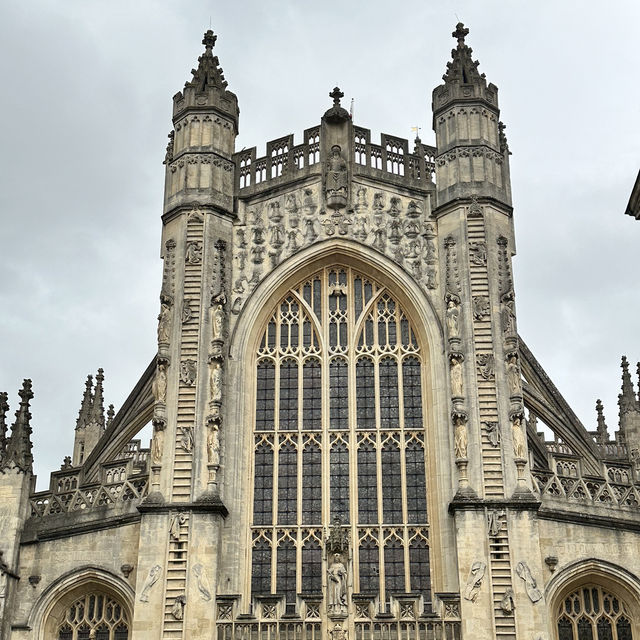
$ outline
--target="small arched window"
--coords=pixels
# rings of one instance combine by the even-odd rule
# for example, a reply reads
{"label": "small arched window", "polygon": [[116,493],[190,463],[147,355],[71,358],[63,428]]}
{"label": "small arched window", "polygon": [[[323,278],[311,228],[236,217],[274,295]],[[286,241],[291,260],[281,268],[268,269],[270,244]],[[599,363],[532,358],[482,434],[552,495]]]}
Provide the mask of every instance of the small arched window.
{"label": "small arched window", "polygon": [[567,595],[559,605],[556,617],[556,624],[558,640],[633,640],[631,614],[627,605],[621,598],[598,585],[589,584],[583,586]]}

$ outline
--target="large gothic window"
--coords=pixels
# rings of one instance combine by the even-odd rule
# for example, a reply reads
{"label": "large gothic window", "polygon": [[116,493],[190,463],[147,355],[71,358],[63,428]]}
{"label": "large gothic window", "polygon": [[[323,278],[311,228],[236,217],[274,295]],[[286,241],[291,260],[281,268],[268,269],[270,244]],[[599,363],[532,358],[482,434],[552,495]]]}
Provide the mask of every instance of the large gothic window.
{"label": "large gothic window", "polygon": [[102,593],[93,593],[83,596],[74,601],[72,605],[67,609],[64,620],[58,629],[56,636],[57,640],[120,640],[129,640],[129,620],[123,606],[111,597]]}
{"label": "large gothic window", "polygon": [[390,290],[347,266],[325,268],[289,291],[275,308],[261,337],[255,363],[255,405],[253,463],[252,552],[251,586],[254,595],[283,594],[292,603],[298,593],[320,594],[324,570],[323,534],[337,516],[350,531],[354,591],[387,598],[395,593],[420,592],[428,603],[431,599],[425,465],[425,443],[422,377],[422,354],[410,321]]}
{"label": "large gothic window", "polygon": [[599,586],[587,584],[564,598],[557,614],[557,622],[558,640],[632,640],[632,627],[630,614],[628,608],[622,600]]}

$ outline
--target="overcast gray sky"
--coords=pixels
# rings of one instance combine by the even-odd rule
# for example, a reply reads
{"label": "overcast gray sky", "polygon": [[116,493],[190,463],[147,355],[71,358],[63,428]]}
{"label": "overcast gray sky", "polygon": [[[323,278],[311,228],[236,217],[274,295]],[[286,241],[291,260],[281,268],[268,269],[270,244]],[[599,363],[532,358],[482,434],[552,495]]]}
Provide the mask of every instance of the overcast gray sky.
{"label": "overcast gray sky", "polygon": [[322,2],[245,0],[241,2],[174,1],[3,0],[0,6],[0,77],[4,93],[0,108],[3,131],[0,165],[0,390],[8,390],[13,414],[22,377],[32,377],[35,396],[32,405],[36,465],[40,489],[48,485],[48,476],[72,450],[73,432],[86,374],[105,368],[106,401],[120,406],[154,354],[161,265],[159,257],[166,136],[171,126],[171,96],[182,87],[201,50],[202,33],[210,24],[219,37],[215,51],[241,107],[239,148],[255,146],[262,155],[266,141],[293,132],[299,142],[303,129],[317,123],[330,102],[327,94],[336,83],[345,91],[345,104],[355,97],[355,122],[372,130],[409,137],[413,126],[420,126],[423,140],[432,144],[430,92],[439,83],[454,43],[450,35],[459,18],[471,29],[468,41],[488,80],[497,84],[510,147],[518,254],[515,261],[519,329],[532,350],[588,428],[595,427],[594,399],[602,397],[610,429],[616,425],[621,353],[634,363],[640,360],[638,261],[640,223],[623,214],[640,164],[640,89],[635,29],[640,19],[640,4],[635,0],[603,3],[593,1],[503,0]]}

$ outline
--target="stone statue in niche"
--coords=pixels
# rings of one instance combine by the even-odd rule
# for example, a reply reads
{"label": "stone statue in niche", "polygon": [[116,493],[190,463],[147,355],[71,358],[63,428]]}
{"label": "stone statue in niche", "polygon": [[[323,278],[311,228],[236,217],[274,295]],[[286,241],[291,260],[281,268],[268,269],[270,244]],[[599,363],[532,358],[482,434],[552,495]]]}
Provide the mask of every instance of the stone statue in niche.
{"label": "stone statue in niche", "polygon": [[331,147],[331,154],[327,162],[326,187],[326,202],[329,209],[337,210],[343,208],[347,205],[348,189],[348,185],[347,164],[341,154],[341,148],[338,144]]}
{"label": "stone statue in niche", "polygon": [[224,340],[224,324],[225,316],[223,303],[219,303],[212,307],[211,320],[212,340]]}
{"label": "stone statue in niche", "polygon": [[451,380],[452,396],[459,398],[463,397],[463,376],[462,367],[463,355],[460,353],[455,353],[450,355],[450,370]]}
{"label": "stone statue in niche", "polygon": [[432,290],[436,289],[436,269],[432,266],[428,266],[426,272],[426,288]]}
{"label": "stone statue in niche", "polygon": [[514,455],[516,459],[526,459],[526,446],[525,439],[522,427],[522,416],[516,413],[512,418],[512,434]]}
{"label": "stone statue in niche", "polygon": [[508,293],[503,296],[503,305],[501,314],[502,320],[502,329],[505,336],[515,336],[516,332],[515,323],[516,318],[515,313],[515,302],[512,293]]}
{"label": "stone statue in niche", "polygon": [[386,237],[385,230],[379,227],[374,230],[374,235],[373,246],[379,250],[379,251],[384,252],[386,248]]}
{"label": "stone statue in niche", "polygon": [[214,403],[220,403],[222,399],[222,368],[220,363],[214,363],[211,370],[210,379],[210,383],[211,401]]}
{"label": "stone statue in niche", "polygon": [[218,426],[214,421],[208,426],[207,439],[207,460],[208,464],[219,464],[219,447]]}
{"label": "stone statue in niche", "polygon": [[284,243],[284,225],[273,225],[269,228],[270,238],[270,242],[272,246],[277,248],[281,247]]}
{"label": "stone statue in niche", "polygon": [[464,598],[469,601],[474,602],[476,601],[486,570],[486,563],[479,561],[474,561],[471,567],[464,594]]}
{"label": "stone statue in niche", "polygon": [[186,603],[186,595],[180,595],[175,597],[171,612],[171,614],[175,620],[183,620],[184,614],[184,610]]}
{"label": "stone statue in niche", "polygon": [[157,366],[156,373],[152,385],[152,393],[157,404],[158,403],[166,403],[167,381],[167,364],[161,361]]}
{"label": "stone statue in niche", "polygon": [[158,421],[154,425],[151,452],[151,460],[153,465],[160,465],[162,462],[165,434],[165,426],[164,422]]}
{"label": "stone statue in niche", "polygon": [[162,572],[162,569],[160,565],[155,565],[150,569],[147,577],[144,584],[139,600],[142,602],[149,602],[149,593],[151,589],[158,580]]}
{"label": "stone statue in niche", "polygon": [[202,259],[202,243],[199,241],[190,242],[187,246],[185,256],[185,262],[188,264],[196,265],[201,263]]}
{"label": "stone statue in niche", "polygon": [[171,318],[170,316],[171,308],[164,300],[161,304],[161,309],[158,318],[158,323],[157,336],[159,345],[169,343]]}
{"label": "stone statue in niche", "polygon": [[207,601],[211,601],[211,591],[205,569],[201,563],[198,563],[193,566],[193,572],[196,577],[197,582],[197,586],[203,600]]}
{"label": "stone statue in niche", "polygon": [[303,205],[305,216],[312,216],[315,214],[317,207],[316,203],[313,189],[307,187],[304,191]]}
{"label": "stone statue in niche", "polygon": [[446,316],[446,322],[449,338],[457,338],[460,336],[459,317],[460,316],[459,301],[453,296],[448,296]]}
{"label": "stone statue in niche", "polygon": [[329,614],[346,614],[347,610],[347,571],[342,561],[340,554],[335,553],[328,569],[328,591],[327,598]]}
{"label": "stone statue in niche", "polygon": [[454,424],[455,428],[454,433],[454,451],[456,460],[463,460],[467,459],[467,455],[468,439],[466,423],[464,416],[460,415],[454,415]]}
{"label": "stone statue in niche", "polygon": [[289,253],[293,253],[297,251],[299,247],[298,244],[298,237],[300,233],[297,229],[292,229],[287,232],[287,243],[286,248]]}
{"label": "stone statue in niche", "polygon": [[193,317],[193,311],[191,307],[191,302],[190,298],[185,297],[183,300],[183,304],[181,316],[182,323],[185,324],[190,321]]}
{"label": "stone statue in niche", "polygon": [[522,561],[516,565],[516,574],[524,581],[527,594],[532,602],[535,603],[542,599],[542,593],[537,587],[537,581],[532,577],[531,571],[526,562]]}
{"label": "stone statue in niche", "polygon": [[506,367],[509,390],[511,396],[518,396],[522,394],[520,372],[517,355],[512,353],[507,356],[507,362]]}
{"label": "stone statue in niche", "polygon": [[305,222],[305,226],[304,241],[306,245],[312,244],[317,238],[317,234],[314,223],[313,219],[308,218]]}
{"label": "stone statue in niche", "polygon": [[356,212],[359,213],[365,212],[368,206],[366,195],[367,189],[364,187],[359,187],[357,191],[357,198],[355,208]]}

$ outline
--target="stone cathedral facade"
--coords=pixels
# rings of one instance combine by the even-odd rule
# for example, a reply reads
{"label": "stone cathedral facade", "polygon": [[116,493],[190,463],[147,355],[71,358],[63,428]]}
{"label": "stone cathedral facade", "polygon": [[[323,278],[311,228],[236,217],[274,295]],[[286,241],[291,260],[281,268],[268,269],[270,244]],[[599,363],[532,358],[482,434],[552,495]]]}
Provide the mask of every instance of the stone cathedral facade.
{"label": "stone cathedral facade", "polygon": [[[208,30],[194,76],[174,97],[173,126],[167,151],[157,352],[121,409],[104,408],[104,373],[88,378],[76,427],[74,449],[45,491],[34,492],[30,433],[31,380],[25,381],[10,432],[8,395],[0,393],[0,640],[171,640],[175,639],[258,640],[640,640],[640,405],[627,360],[623,358],[618,431],[609,435],[599,400],[593,429],[585,429],[517,333],[512,261],[515,252],[507,143],[498,107],[498,89],[477,70],[461,23],[453,34],[457,42],[432,102],[436,147],[383,134],[378,145],[341,105],[342,92],[335,87],[327,110],[296,145],[292,134],[267,143],[265,156],[253,149],[235,151],[240,111],[213,53],[216,36]],[[137,435],[150,422],[154,428],[150,448],[142,447]]]}

